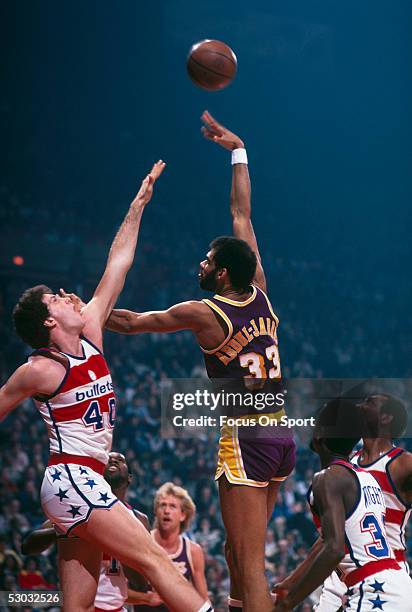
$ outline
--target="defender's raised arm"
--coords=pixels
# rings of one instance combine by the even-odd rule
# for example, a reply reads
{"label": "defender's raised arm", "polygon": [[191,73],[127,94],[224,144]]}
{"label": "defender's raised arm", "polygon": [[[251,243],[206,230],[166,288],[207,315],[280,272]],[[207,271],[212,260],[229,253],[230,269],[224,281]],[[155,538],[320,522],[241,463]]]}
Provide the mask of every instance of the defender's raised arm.
{"label": "defender's raised arm", "polygon": [[145,177],[137,194],[131,204],[128,212],[112,243],[104,273],[91,301],[86,305],[82,312],[86,325],[89,329],[84,331],[85,335],[90,335],[90,328],[93,336],[100,333],[119,295],[123,288],[126,276],[133,262],[142,215],[145,207],[152,197],[154,184],[163,171],[165,166],[164,161],[160,160],[153,165],[149,174]]}
{"label": "defender's raised arm", "polygon": [[224,148],[232,152],[232,181],[230,203],[234,236],[247,242],[257,256],[257,266],[254,281],[262,290],[266,291],[266,282],[256,238],[251,219],[251,187],[244,142],[235,134],[216,121],[209,112],[205,111],[201,118],[205,125],[202,129],[204,137],[218,144]]}

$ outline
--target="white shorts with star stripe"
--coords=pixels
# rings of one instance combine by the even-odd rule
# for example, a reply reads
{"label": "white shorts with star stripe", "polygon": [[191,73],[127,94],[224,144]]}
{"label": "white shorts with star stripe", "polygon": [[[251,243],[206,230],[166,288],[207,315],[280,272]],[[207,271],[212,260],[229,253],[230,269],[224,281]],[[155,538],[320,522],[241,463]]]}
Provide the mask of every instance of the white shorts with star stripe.
{"label": "white shorts with star stripe", "polygon": [[75,464],[57,464],[46,468],[41,490],[41,503],[43,511],[54,526],[58,536],[70,536],[73,528],[80,524],[87,522],[93,509],[104,509],[109,510],[118,500],[111,490],[109,485],[102,476],[90,468]]}
{"label": "white shorts with star stripe", "polygon": [[368,612],[381,610],[384,612],[410,612],[412,608],[412,580],[408,574],[403,570],[388,569],[370,576],[360,583],[347,590],[347,605],[342,609],[354,612]]}

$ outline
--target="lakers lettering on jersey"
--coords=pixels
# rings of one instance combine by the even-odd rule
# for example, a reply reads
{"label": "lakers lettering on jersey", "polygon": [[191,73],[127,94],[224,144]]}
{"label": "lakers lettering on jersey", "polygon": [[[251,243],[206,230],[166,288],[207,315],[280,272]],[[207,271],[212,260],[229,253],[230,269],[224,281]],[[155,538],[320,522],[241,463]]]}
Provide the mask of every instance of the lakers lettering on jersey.
{"label": "lakers lettering on jersey", "polygon": [[253,286],[250,298],[241,302],[233,300],[217,295],[212,298],[203,300],[222,322],[227,330],[227,335],[224,341],[213,350],[202,349],[209,378],[235,378],[250,377],[261,379],[279,379],[281,375],[277,335],[278,320],[265,293],[257,287]]}
{"label": "lakers lettering on jersey", "polygon": [[36,406],[47,426],[50,442],[50,452],[54,454],[61,453],[88,456],[106,464],[112,442],[112,436],[115,419],[116,403],[111,376],[106,362],[101,352],[83,337],[81,341],[83,356],[77,357],[64,353],[57,353],[48,349],[38,349],[31,356],[40,355],[65,363],[66,374],[60,386],[52,396],[33,398]]}
{"label": "lakers lettering on jersey", "polygon": [[[252,285],[250,297],[244,301],[235,301],[219,295],[202,301],[211,309],[227,331],[226,339],[213,350],[202,349],[208,376],[212,379],[226,379],[222,385],[228,389],[239,391],[238,381],[242,381],[243,391],[255,393],[263,389],[276,395],[277,389],[268,388],[273,384],[280,385],[281,373],[277,336],[278,320],[267,296],[260,288]],[[215,476],[216,481],[224,474],[229,482],[255,487],[267,487],[270,481],[284,481],[295,466],[295,445],[292,435],[289,431],[275,435],[271,428],[258,427],[249,429],[227,424],[222,428],[219,446],[218,464]],[[268,403],[258,410],[273,418],[276,423],[285,413],[283,409],[272,403]],[[254,416],[250,403],[245,402],[224,408],[232,411],[231,415]],[[258,385],[254,388],[255,378]]]}

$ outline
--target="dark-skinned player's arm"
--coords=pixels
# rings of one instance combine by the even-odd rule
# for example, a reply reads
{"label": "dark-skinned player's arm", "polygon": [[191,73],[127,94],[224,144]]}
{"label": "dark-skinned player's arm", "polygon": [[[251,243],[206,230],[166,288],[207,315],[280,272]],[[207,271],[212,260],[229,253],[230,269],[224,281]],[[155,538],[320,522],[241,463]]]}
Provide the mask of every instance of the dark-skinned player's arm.
{"label": "dark-skinned player's arm", "polygon": [[47,519],[40,527],[28,533],[23,540],[21,547],[21,550],[24,555],[36,555],[46,550],[57,541],[56,534],[51,522]]}
{"label": "dark-skinned player's arm", "polygon": [[321,585],[336,567],[345,555],[345,517],[344,490],[355,485],[353,478],[348,472],[351,480],[347,479],[346,474],[340,473],[338,479],[335,471],[329,468],[316,475],[313,482],[313,492],[315,506],[320,516],[322,536],[322,544],[319,548],[317,555],[312,558],[312,562],[306,567],[306,572],[299,577],[293,584],[285,597],[276,603],[275,610],[292,610],[317,588]]}
{"label": "dark-skinned player's arm", "polygon": [[163,333],[174,332],[184,330],[191,330],[195,333],[202,329],[205,312],[205,308],[202,303],[195,301],[187,301],[175,305],[164,311],[155,311],[140,313],[127,310],[117,309],[113,310],[106,324],[105,328],[111,331],[126,334],[133,334],[149,332],[159,332]]}
{"label": "dark-skinned player's arm", "polygon": [[[251,219],[251,187],[248,167],[247,163],[236,163],[232,165],[232,182],[230,200],[230,204],[233,227],[233,232],[236,237],[247,242],[256,255],[257,259],[257,266],[255,276],[253,282],[266,292],[266,281],[256,238]],[[204,111],[201,118],[205,125],[202,129],[204,137],[218,144],[229,151],[245,148],[243,141],[235,134],[216,121],[208,111]]]}
{"label": "dark-skinned player's arm", "polygon": [[102,349],[102,329],[123,288],[126,276],[133,262],[142,215],[145,208],[152,196],[154,184],[164,170],[165,163],[159,160],[142,182],[140,189],[130,206],[129,210],[114,239],[109,252],[106,268],[91,300],[82,310],[82,315],[85,322],[84,335],[93,341],[98,347]]}
{"label": "dark-skinned player's arm", "polygon": [[323,542],[321,537],[319,537],[312,546],[308,552],[304,560],[281,582],[276,584],[274,588],[273,587],[273,592],[284,591],[289,591],[292,587],[306,572],[308,567],[312,564],[314,559],[316,558],[323,546]]}
{"label": "dark-skinned player's arm", "polygon": [[399,493],[406,504],[412,504],[412,454],[409,452],[403,452],[398,458],[389,465],[390,476],[395,483]]}

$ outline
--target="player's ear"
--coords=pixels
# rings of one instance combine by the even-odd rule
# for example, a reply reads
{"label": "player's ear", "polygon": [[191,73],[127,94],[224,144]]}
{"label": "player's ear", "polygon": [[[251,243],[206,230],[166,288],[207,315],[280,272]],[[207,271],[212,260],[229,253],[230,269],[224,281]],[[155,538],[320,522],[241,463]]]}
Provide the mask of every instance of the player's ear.
{"label": "player's ear", "polygon": [[220,279],[224,280],[224,279],[228,278],[228,273],[227,268],[219,268],[217,273],[217,277]]}
{"label": "player's ear", "polygon": [[382,425],[389,425],[392,423],[393,419],[394,418],[392,414],[385,413],[381,413],[380,417],[380,421]]}
{"label": "player's ear", "polygon": [[56,322],[54,318],[50,316],[48,317],[47,317],[43,323],[44,326],[50,329],[56,326]]}

